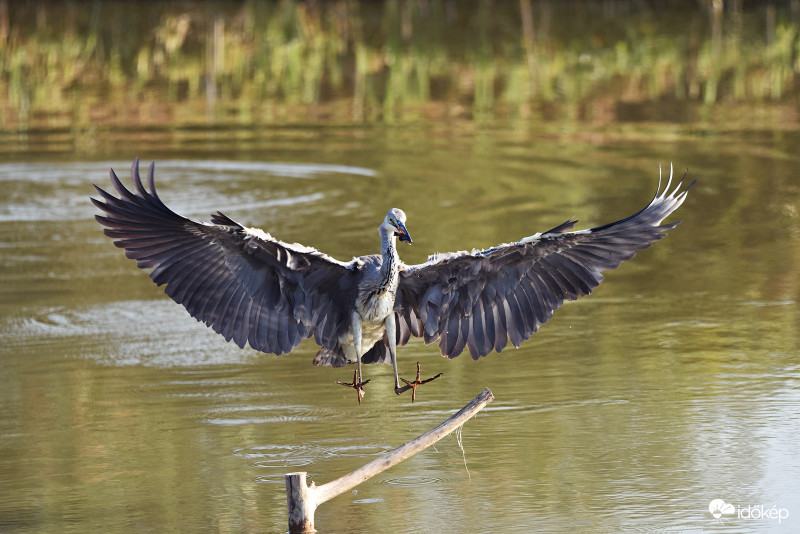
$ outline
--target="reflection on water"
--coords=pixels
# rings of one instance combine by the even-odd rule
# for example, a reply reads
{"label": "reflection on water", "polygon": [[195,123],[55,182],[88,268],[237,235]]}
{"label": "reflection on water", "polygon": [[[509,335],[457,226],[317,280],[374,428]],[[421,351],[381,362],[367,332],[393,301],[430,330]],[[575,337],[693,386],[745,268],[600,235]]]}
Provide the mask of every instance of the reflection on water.
{"label": "reflection on water", "polygon": [[[463,427],[463,451],[454,436],[318,508],[320,532],[612,532],[625,531],[798,532],[800,515],[800,201],[796,85],[797,11],[780,3],[664,12],[623,2],[599,2],[585,12],[551,2],[519,2],[489,10],[490,3],[213,3],[183,19],[183,4],[9,4],[15,25],[1,25],[0,123],[0,504],[0,532],[282,532],[286,529],[284,473],[304,469],[316,483],[328,482],[433,427],[489,386],[497,399]],[[316,345],[306,341],[290,356],[263,355],[228,344],[173,303],[104,236],[88,200],[93,183],[109,188],[109,166],[125,181],[134,156],[156,161],[158,191],[167,204],[186,216],[206,220],[216,209],[287,241],[305,243],[343,260],[378,249],[377,225],[389,207],[403,207],[416,244],[400,250],[406,263],[419,263],[433,252],[487,247],[541,231],[575,215],[582,228],[609,222],[642,208],[655,192],[659,165],[685,169],[700,182],[675,217],[684,220],[668,237],[610,274],[592,296],[565,306],[524,346],[479,360],[436,358],[437,350],[416,340],[399,350],[400,371],[411,375],[416,361],[445,376],[420,391],[416,403],[394,395],[390,366],[368,366],[369,385],[363,406],[334,381],[350,378],[350,370],[311,367]],[[761,505],[789,510],[789,519],[713,518],[707,507],[716,498],[740,508]],[[124,32],[112,23],[120,17],[154,31]],[[264,49],[250,47],[265,31],[270,40]],[[223,63],[205,62],[212,49]]]}
{"label": "reflection on water", "polygon": [[[579,119],[605,125],[618,121],[703,122],[712,118],[746,130],[753,120],[769,120],[777,129],[797,121],[791,103],[797,90],[798,7],[790,2],[758,3],[672,0],[669,6],[629,2],[459,2],[432,0],[417,2],[289,2],[240,3],[209,1],[202,10],[178,3],[158,3],[147,6],[109,2],[63,4],[12,1],[0,16],[0,78],[0,110],[10,130],[0,130],[5,142],[24,151],[39,149],[40,136],[27,136],[28,129],[48,128],[46,138],[60,150],[96,153],[112,143],[123,149],[132,139],[162,151],[166,142],[178,138],[187,144],[205,138],[204,124],[232,127],[224,135],[244,146],[258,140],[258,124],[339,124],[378,121],[393,123],[463,119],[486,122],[498,117],[519,117],[536,120]],[[136,126],[132,131],[118,132],[119,126]],[[307,130],[294,135],[313,137]]]}

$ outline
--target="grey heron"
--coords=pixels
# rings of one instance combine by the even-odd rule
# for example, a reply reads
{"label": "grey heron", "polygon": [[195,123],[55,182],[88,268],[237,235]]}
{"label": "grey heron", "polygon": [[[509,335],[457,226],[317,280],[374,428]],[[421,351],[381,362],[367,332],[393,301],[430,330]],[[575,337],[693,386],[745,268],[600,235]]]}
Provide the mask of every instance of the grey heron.
{"label": "grey heron", "polygon": [[434,254],[424,263],[406,266],[398,256],[397,241],[412,243],[404,211],[392,207],[379,226],[380,252],[341,262],[311,247],[283,242],[260,229],[247,227],[218,211],[209,222],[195,221],[172,212],[157,195],[152,163],[145,189],[136,158],[131,168],[132,190],[126,188],[111,169],[110,178],[118,197],[94,185],[101,199],[90,199],[105,215],[95,215],[107,235],[142,269],[152,269],[149,277],[188,312],[228,340],[266,353],[289,354],[303,339],[311,337],[321,346],[312,363],[317,366],[341,366],[356,362],[353,383],[342,383],[356,389],[360,404],[364,385],[361,364],[392,363],[397,395],[424,383],[417,367],[417,377],[401,386],[397,368],[396,347],[407,344],[411,336],[422,338],[427,345],[437,341],[441,355],[453,359],[467,349],[474,360],[505,348],[509,342],[516,348],[540,328],[564,302],[589,294],[603,279],[602,271],[613,269],[659,239],[679,223],[660,224],[683,203],[692,184],[681,190],[681,183],[670,192],[672,176],[662,192],[660,176],[656,194],[646,207],[625,219],[591,229],[572,231],[576,222],[573,218],[547,231],[484,250]]}

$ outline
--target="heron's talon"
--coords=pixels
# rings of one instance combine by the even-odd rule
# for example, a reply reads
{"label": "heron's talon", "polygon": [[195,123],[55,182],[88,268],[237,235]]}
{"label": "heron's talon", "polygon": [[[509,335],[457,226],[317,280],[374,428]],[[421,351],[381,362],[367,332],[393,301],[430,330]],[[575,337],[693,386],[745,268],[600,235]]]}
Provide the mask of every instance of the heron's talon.
{"label": "heron's talon", "polygon": [[421,385],[425,384],[434,380],[443,374],[439,373],[432,377],[421,381],[420,365],[417,361],[417,371],[415,381],[410,381],[400,377],[400,379],[407,385],[400,387],[395,387],[395,393],[399,395],[410,389],[412,390],[412,403],[415,401],[416,389]]}
{"label": "heron's talon", "polygon": [[367,379],[366,381],[359,381],[358,370],[357,368],[354,373],[353,382],[349,383],[336,380],[337,384],[356,389],[357,393],[357,399],[360,406],[361,401],[365,394],[363,387],[371,381],[371,379]]}

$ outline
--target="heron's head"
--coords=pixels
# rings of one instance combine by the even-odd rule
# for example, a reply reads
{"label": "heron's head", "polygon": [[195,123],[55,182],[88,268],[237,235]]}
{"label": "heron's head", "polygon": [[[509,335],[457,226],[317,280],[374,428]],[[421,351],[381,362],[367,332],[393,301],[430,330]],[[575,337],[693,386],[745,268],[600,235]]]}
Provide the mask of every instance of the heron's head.
{"label": "heron's head", "polygon": [[388,231],[392,232],[400,241],[404,241],[409,243],[413,242],[405,226],[406,216],[402,210],[397,208],[391,208],[388,212],[382,226]]}

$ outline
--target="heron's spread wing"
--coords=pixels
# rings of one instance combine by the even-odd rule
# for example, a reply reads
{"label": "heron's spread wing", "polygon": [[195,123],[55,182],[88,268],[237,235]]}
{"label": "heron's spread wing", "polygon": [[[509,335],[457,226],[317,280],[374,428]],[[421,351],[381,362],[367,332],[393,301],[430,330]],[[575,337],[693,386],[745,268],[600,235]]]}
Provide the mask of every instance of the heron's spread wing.
{"label": "heron's spread wing", "polygon": [[139,178],[138,158],[131,169],[134,191],[129,191],[111,170],[111,179],[119,198],[95,186],[103,200],[92,199],[93,203],[106,214],[95,218],[106,227],[105,232],[142,269],[152,269],[151,278],[159,286],[164,284],[167,295],[187,309],[191,315],[242,348],[246,343],[259,351],[280,354],[289,352],[305,338],[313,335],[318,344],[330,349],[335,348],[356,296],[355,264],[345,264],[308,247],[280,242],[258,229],[246,228],[220,213],[213,215],[211,224],[195,221],[176,214],[161,201],[156,192],[152,164],[148,174],[148,190]]}
{"label": "heron's spread wing", "polygon": [[474,360],[494,350],[501,352],[509,339],[516,348],[538,330],[564,302],[590,293],[603,280],[602,271],[613,269],[634,256],[635,252],[662,238],[678,222],[661,225],[662,221],[682,204],[692,184],[681,192],[680,185],[670,194],[670,183],[663,193],[659,191],[648,206],[628,218],[589,230],[571,231],[576,221],[570,220],[546,232],[483,251],[449,253],[432,256],[426,263],[407,267],[401,271],[395,306],[398,343],[405,344],[411,335],[423,337],[427,344],[439,339],[440,354],[454,359],[467,347]]}

